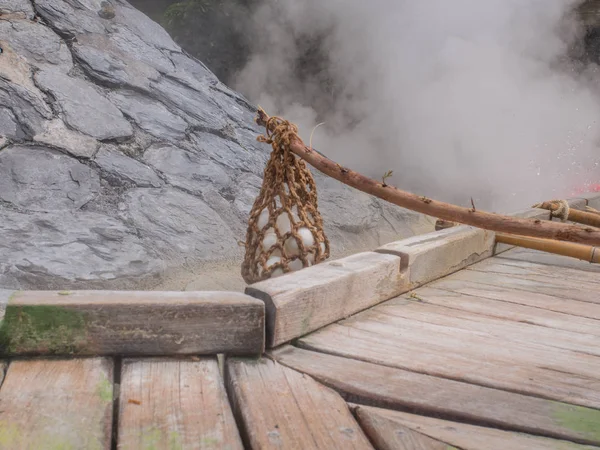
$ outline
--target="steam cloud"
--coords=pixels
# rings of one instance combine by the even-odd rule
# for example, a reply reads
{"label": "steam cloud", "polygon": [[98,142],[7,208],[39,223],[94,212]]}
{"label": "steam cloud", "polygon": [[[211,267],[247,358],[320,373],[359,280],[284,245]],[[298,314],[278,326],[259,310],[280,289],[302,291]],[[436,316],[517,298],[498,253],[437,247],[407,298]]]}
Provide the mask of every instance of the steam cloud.
{"label": "steam cloud", "polygon": [[[248,63],[235,80],[234,86],[268,111],[296,122],[306,143],[314,127],[320,120],[326,123],[315,131],[312,146],[336,161],[378,179],[391,168],[395,175],[387,182],[412,192],[468,206],[472,196],[478,208],[506,212],[525,207],[538,201],[569,196],[573,187],[600,181],[600,97],[596,86],[600,79],[593,65],[577,65],[567,58],[570,50],[582,38],[582,27],[570,13],[581,0],[371,0],[264,0],[254,15],[253,52]],[[298,66],[298,58],[312,51],[313,56],[323,52],[323,58],[313,57],[316,67]]]}

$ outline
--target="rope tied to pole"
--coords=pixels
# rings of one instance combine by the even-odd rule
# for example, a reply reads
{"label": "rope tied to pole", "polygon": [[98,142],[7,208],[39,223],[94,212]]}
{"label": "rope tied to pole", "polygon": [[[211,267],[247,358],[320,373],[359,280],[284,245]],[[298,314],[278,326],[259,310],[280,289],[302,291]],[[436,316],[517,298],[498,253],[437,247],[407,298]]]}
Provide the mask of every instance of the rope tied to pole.
{"label": "rope tied to pole", "polygon": [[272,145],[272,151],[264,172],[261,190],[253,205],[250,214],[245,245],[246,251],[242,269],[242,275],[245,281],[250,284],[317,264],[328,258],[330,253],[329,242],[324,232],[322,218],[318,210],[318,201],[316,184],[305,162],[289,150],[292,141],[300,141],[297,126],[288,121],[275,116],[270,117],[260,108],[259,114],[266,122],[266,135],[260,135],[256,140]]}
{"label": "rope tied to pole", "polygon": [[551,216],[559,219],[563,222],[567,221],[569,217],[570,209],[569,204],[567,200],[558,200],[551,200],[546,202],[538,203],[532,206],[534,208],[541,208],[550,210]]}

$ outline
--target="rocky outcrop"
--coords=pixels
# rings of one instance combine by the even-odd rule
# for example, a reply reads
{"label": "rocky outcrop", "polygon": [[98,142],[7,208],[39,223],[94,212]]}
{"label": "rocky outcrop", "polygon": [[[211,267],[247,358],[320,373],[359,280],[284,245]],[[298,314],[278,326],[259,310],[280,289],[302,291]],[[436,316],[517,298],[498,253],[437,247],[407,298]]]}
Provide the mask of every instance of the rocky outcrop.
{"label": "rocky outcrop", "polygon": [[[255,140],[261,131],[253,122],[255,109],[247,100],[220,82],[203,64],[187,55],[162,28],[124,1],[76,0],[0,0],[0,235],[0,288],[144,288],[160,282],[166,273],[200,266],[206,262],[240,259],[247,215],[258,192],[269,149]],[[381,203],[324,177],[317,176],[321,207],[334,252],[338,254],[413,234],[419,227],[432,226],[420,216]]]}

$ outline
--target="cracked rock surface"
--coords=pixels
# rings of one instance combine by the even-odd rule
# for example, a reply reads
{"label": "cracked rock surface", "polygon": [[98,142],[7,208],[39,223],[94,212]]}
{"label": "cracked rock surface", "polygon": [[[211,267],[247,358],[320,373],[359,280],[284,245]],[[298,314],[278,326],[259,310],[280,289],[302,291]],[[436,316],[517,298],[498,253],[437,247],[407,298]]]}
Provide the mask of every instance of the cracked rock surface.
{"label": "cracked rock surface", "polygon": [[[200,62],[186,54],[160,26],[122,0],[112,0],[114,17],[102,13],[102,0],[0,0],[0,223],[0,289],[152,289],[183,270],[208,277],[201,269],[211,263],[230,262],[241,265],[242,249],[237,242],[244,239],[247,216],[259,189],[270,148],[255,140],[263,131],[254,124],[255,106],[223,84]],[[431,223],[420,215],[390,206],[316,173],[319,200],[334,256],[365,249],[431,229]]]}

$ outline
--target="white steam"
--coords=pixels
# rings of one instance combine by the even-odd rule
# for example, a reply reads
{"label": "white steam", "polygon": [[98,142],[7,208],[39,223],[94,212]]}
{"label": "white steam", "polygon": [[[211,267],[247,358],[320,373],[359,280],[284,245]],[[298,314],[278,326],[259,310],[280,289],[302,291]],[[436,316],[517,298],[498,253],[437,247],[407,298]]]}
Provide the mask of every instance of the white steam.
{"label": "white steam", "polygon": [[[268,111],[298,123],[305,143],[317,121],[327,122],[315,132],[312,146],[340,163],[377,178],[390,169],[395,173],[388,182],[402,189],[467,206],[473,196],[478,207],[505,212],[543,200],[568,197],[574,187],[600,180],[600,97],[595,86],[599,82],[594,67],[576,70],[566,60],[568,50],[581,36],[581,26],[566,14],[581,1],[571,0],[313,0],[265,0],[255,15],[254,49],[250,61],[238,77],[234,86]],[[298,72],[297,57],[316,38],[327,56],[322,71],[305,76]],[[333,87],[327,84],[326,72],[333,81]]]}

